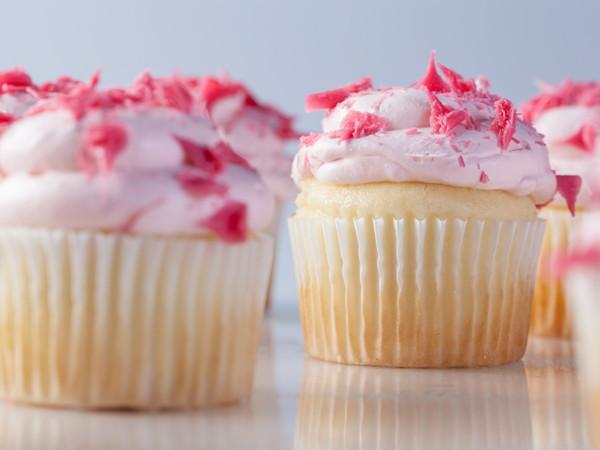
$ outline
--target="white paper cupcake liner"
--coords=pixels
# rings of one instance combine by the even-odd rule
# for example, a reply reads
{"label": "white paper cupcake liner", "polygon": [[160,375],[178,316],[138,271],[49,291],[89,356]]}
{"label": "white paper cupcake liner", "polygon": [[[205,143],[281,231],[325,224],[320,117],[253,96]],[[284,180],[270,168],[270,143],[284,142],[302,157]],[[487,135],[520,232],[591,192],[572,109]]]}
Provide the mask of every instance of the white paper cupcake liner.
{"label": "white paper cupcake liner", "polygon": [[569,338],[572,334],[572,327],[563,279],[551,273],[550,267],[553,261],[566,253],[569,249],[573,224],[581,217],[587,213],[583,211],[577,211],[577,215],[574,219],[566,208],[559,209],[549,207],[543,209],[540,213],[540,217],[544,218],[547,222],[540,258],[540,262],[536,282],[532,304],[531,331],[534,335]]}
{"label": "white paper cupcake liner", "polygon": [[273,283],[275,275],[275,270],[277,262],[277,249],[279,241],[280,227],[283,215],[284,203],[279,200],[277,200],[274,214],[270,224],[264,232],[273,239],[274,245],[274,255],[272,261],[267,291],[265,308],[269,310],[272,300]]}
{"label": "white paper cupcake liner", "polygon": [[2,229],[0,233],[0,396],[11,400],[43,404],[83,407],[175,408],[196,407],[236,400],[250,393],[262,312],[272,256],[272,240],[267,236],[258,236],[238,245],[227,245],[215,240],[169,239],[82,232],[21,229]]}
{"label": "white paper cupcake liner", "polygon": [[339,449],[370,450],[374,449],[421,450],[466,450],[531,449],[531,433],[526,378],[522,363],[494,369],[472,369],[428,370],[411,369],[393,372],[385,368],[337,365],[308,359],[305,364],[295,438],[295,450],[335,450]]}
{"label": "white paper cupcake liner", "polygon": [[600,271],[596,268],[577,268],[569,272],[566,282],[569,303],[574,321],[574,326],[576,341],[576,349],[579,377],[581,384],[581,390],[588,421],[588,427],[597,448],[600,448],[600,328],[599,324],[600,316]]}
{"label": "white paper cupcake liner", "polygon": [[314,357],[335,362],[408,367],[486,366],[515,361],[521,358],[526,347],[531,299],[544,226],[544,220],[467,220],[359,218],[355,219],[303,218],[291,217],[289,224],[297,278],[306,352]]}

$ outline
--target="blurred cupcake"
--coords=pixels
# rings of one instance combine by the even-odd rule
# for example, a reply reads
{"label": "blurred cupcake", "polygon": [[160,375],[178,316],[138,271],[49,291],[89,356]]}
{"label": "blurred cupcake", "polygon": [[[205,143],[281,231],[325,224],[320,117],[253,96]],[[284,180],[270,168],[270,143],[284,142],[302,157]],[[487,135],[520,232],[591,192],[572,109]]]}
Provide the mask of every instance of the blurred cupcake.
{"label": "blurred cupcake", "polygon": [[571,249],[568,256],[557,261],[559,271],[565,274],[567,296],[574,319],[574,330],[577,338],[576,345],[578,364],[583,395],[589,415],[590,420],[588,426],[595,440],[596,448],[600,448],[600,331],[598,324],[600,317],[600,303],[598,297],[600,290],[600,210],[590,210],[579,222],[575,227],[571,241]]}
{"label": "blurred cupcake", "polygon": [[[586,214],[589,207],[590,195],[590,176],[587,172],[590,167],[600,162],[599,154],[600,142],[596,140],[600,125],[600,83],[592,82],[575,82],[567,80],[556,86],[544,85],[542,92],[522,105],[521,109],[525,119],[531,121],[537,130],[544,135],[544,140],[549,150],[552,168],[560,175],[580,175],[583,179],[582,185],[575,180],[570,187],[573,201],[569,203],[557,195],[548,206],[541,211],[540,216],[547,220],[546,232],[542,247],[542,251],[532,306],[531,332],[538,335],[569,338],[572,333],[569,309],[566,303],[563,278],[552,275],[549,269],[550,262],[569,248],[573,223]],[[581,187],[577,200],[577,218],[575,214],[574,198]]]}
{"label": "blurred cupcake", "polygon": [[256,232],[268,226],[273,212],[273,197],[258,176],[218,149],[219,135],[208,121],[193,114],[186,85],[176,77],[156,79],[144,74],[130,89],[97,90],[97,76],[88,84],[73,85],[30,108],[25,115],[8,126],[0,138],[0,266],[0,396],[11,400],[58,406],[156,408],[195,407],[234,401],[250,393],[262,309],[272,260],[272,239]]}
{"label": "blurred cupcake", "polygon": [[217,77],[209,76],[187,79],[195,94],[195,99],[199,101],[202,111],[210,117],[216,125],[222,141],[222,145],[239,158],[239,163],[256,170],[276,198],[276,209],[273,218],[266,231],[277,241],[284,202],[292,201],[298,192],[290,176],[292,159],[286,152],[287,144],[298,136],[293,127],[293,119],[273,106],[260,102],[244,84],[234,81],[224,75]]}
{"label": "blurred cupcake", "polygon": [[579,385],[574,360],[574,344],[572,340],[558,339],[549,339],[542,337],[532,336],[529,340],[527,351],[524,359],[529,395],[529,399],[533,440],[533,449],[537,450],[558,449],[586,449],[588,441],[581,406]]}
{"label": "blurred cupcake", "polygon": [[304,137],[293,165],[293,176],[301,191],[296,201],[298,208],[290,223],[306,349],[314,357],[344,363],[416,367],[486,366],[516,361],[522,357],[527,341],[531,297],[544,224],[536,215],[536,205],[547,203],[556,193],[557,180],[549,165],[547,150],[538,132],[517,117],[511,101],[488,93],[486,80],[466,79],[440,64],[444,79],[438,73],[432,57],[425,77],[409,88],[373,89],[369,78],[347,87],[307,97],[307,110],[326,109],[322,132]]}

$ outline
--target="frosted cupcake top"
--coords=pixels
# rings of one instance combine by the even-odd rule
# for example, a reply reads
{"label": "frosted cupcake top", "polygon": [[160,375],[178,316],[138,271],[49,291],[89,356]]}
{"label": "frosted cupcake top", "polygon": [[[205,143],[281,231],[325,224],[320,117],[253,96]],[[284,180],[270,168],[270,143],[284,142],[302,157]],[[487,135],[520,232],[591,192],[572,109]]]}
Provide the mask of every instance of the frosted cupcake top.
{"label": "frosted cupcake top", "polygon": [[285,153],[287,143],[292,139],[296,139],[299,135],[294,131],[292,118],[270,105],[260,102],[244,84],[234,81],[225,75],[219,77],[211,76],[186,78],[199,104],[201,112],[209,116],[216,126],[221,139],[249,166],[256,170],[275,196],[283,200],[293,200],[296,194],[296,188],[289,175],[291,170],[292,158]]}
{"label": "frosted cupcake top", "polygon": [[543,84],[541,93],[524,103],[521,107],[521,111],[525,119],[531,121],[537,130],[544,135],[544,139],[549,150],[551,165],[558,174],[579,174],[583,180],[583,185],[578,200],[578,205],[588,206],[590,202],[591,190],[591,184],[596,178],[594,174],[600,166],[600,140],[596,138],[600,130],[600,83],[594,82],[577,82],[566,80],[556,86]]}
{"label": "frosted cupcake top", "polygon": [[298,183],[305,179],[313,177],[322,182],[336,184],[357,184],[386,181],[397,182],[414,181],[488,190],[503,190],[518,196],[530,196],[538,206],[551,200],[557,189],[557,179],[550,167],[547,150],[541,135],[519,117],[510,101],[489,93],[486,79],[466,79],[447,67],[437,64],[444,77],[439,74],[432,54],[425,77],[410,87],[374,88],[368,78],[342,88],[308,96],[306,102],[307,111],[326,109],[322,132],[303,137],[293,165],[293,178]]}
{"label": "frosted cupcake top", "polygon": [[87,84],[64,78],[44,89],[54,94],[41,100],[5,128],[0,138],[0,226],[11,226],[104,230],[150,234],[214,234],[228,243],[245,240],[249,230],[260,230],[270,222],[274,206],[274,198],[256,172],[245,165],[220,139],[217,131],[207,118],[194,112],[195,104],[192,91],[180,77],[156,78],[144,73],[129,89],[99,90],[97,75]]}

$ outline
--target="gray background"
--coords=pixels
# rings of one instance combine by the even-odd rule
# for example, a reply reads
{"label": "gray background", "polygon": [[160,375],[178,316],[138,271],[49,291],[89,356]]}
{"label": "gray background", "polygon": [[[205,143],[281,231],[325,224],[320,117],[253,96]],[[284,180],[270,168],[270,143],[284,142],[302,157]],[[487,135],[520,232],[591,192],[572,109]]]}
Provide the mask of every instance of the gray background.
{"label": "gray background", "polygon": [[[306,130],[318,128],[319,114],[303,114],[303,97],[308,93],[342,84],[370,74],[379,85],[402,85],[417,80],[424,70],[429,51],[436,48],[439,60],[467,75],[485,74],[491,79],[494,90],[519,102],[535,92],[534,81],[540,79],[555,82],[565,77],[584,79],[598,78],[598,58],[600,1],[553,0],[511,1],[459,0],[434,1],[298,0],[227,1],[159,0],[132,1],[120,0],[87,1],[83,0],[19,1],[1,0],[0,67],[23,66],[39,81],[65,73],[85,79],[97,68],[102,68],[104,84],[128,83],[140,70],[149,69],[158,74],[169,74],[175,69],[190,73],[206,73],[226,69],[232,76],[246,81],[262,98],[275,103],[297,116],[299,127]],[[278,306],[293,305],[295,290],[289,245],[283,226],[275,291]]]}

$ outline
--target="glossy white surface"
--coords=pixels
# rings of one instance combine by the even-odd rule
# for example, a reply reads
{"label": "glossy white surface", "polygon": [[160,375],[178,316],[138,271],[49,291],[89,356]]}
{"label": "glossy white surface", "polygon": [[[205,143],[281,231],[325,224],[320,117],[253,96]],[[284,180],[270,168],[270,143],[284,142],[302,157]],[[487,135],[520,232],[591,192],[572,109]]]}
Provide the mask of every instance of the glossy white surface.
{"label": "glossy white surface", "polygon": [[42,449],[47,450],[132,449],[296,449],[420,449],[512,449],[560,449],[577,450],[587,448],[579,405],[578,385],[574,368],[572,346],[568,341],[532,339],[526,357],[522,363],[489,369],[469,370],[409,370],[335,365],[305,358],[302,352],[301,332],[296,317],[291,313],[269,318],[265,324],[256,376],[256,387],[252,398],[237,405],[190,413],[139,414],[125,413],[87,413],[75,411],[42,409],[10,404],[0,404],[0,450]]}

